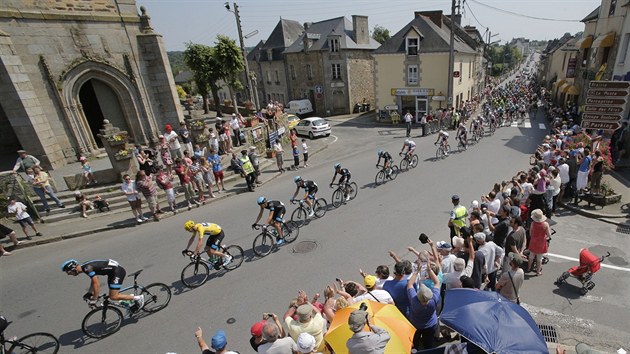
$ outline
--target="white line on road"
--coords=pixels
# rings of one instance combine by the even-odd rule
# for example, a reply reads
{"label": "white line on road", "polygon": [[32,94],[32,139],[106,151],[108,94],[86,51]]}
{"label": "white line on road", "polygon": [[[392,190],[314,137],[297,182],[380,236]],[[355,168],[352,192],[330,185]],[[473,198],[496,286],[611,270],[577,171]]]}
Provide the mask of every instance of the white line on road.
{"label": "white line on road", "polygon": [[527,128],[531,128],[532,126],[530,122],[524,122],[524,127]]}
{"label": "white line on road", "polygon": [[513,127],[517,127],[518,126],[518,122],[512,122],[510,126]]}
{"label": "white line on road", "polygon": [[332,135],[330,136],[334,138],[334,140],[329,144],[334,144],[336,141],[337,143],[338,137],[334,135]]}
{"label": "white line on road", "polygon": [[[625,268],[607,264],[601,262],[601,266],[606,268],[623,271],[630,272],[630,268]],[[547,255],[549,256],[558,258],[577,262],[579,265],[579,259],[571,257],[549,253]]]}
{"label": "white line on road", "polygon": [[544,129],[542,130],[546,129],[545,125],[544,123],[540,123],[538,124],[539,128],[540,129]]}

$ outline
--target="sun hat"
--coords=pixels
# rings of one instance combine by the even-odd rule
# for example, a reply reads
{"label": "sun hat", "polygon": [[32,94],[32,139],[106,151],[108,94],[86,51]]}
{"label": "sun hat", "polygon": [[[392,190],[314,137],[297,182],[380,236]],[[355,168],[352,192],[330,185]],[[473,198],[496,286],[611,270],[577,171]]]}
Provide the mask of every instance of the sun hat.
{"label": "sun hat", "polygon": [[296,313],[300,322],[304,322],[308,321],[311,317],[312,316],[313,308],[311,304],[307,303],[300,306],[296,309]]}
{"label": "sun hat", "polygon": [[531,216],[532,220],[535,222],[543,222],[547,219],[545,215],[543,213],[541,209],[536,209],[532,211]]}
{"label": "sun hat", "polygon": [[355,333],[361,331],[365,325],[366,321],[367,312],[362,310],[354,310],[350,315],[348,319],[348,324],[350,328],[351,331]]}
{"label": "sun hat", "polygon": [[451,244],[448,243],[444,241],[438,241],[436,245],[436,248],[439,250],[451,250],[452,248]]}
{"label": "sun hat", "polygon": [[297,343],[298,351],[301,353],[310,353],[315,349],[316,341],[314,337],[311,334],[304,332],[299,335],[297,339]]}
{"label": "sun hat", "polygon": [[433,292],[423,283],[422,282],[417,292],[417,296],[420,302],[425,303],[432,299],[433,297]]}

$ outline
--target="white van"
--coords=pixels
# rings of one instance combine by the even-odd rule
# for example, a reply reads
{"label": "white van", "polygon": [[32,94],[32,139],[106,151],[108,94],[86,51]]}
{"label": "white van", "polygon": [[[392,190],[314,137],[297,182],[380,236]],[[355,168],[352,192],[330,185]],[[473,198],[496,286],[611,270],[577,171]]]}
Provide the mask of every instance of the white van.
{"label": "white van", "polygon": [[303,117],[313,112],[313,108],[311,102],[307,99],[300,100],[294,100],[289,102],[285,108],[285,112],[289,114],[294,114]]}

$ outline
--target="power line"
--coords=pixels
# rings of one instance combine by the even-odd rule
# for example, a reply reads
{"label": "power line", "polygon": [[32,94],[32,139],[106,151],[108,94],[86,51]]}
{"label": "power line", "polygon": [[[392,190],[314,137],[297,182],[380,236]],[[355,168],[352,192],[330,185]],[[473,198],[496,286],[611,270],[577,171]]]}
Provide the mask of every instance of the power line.
{"label": "power line", "polygon": [[464,0],[464,4],[468,9],[475,20],[479,25],[481,27],[487,29],[488,27],[482,25],[475,15],[470,7],[466,1],[467,0]]}
{"label": "power line", "polygon": [[546,18],[533,16],[522,14],[507,10],[502,9],[489,5],[480,2],[476,0],[469,0],[471,1],[482,6],[492,9],[496,11],[516,16],[521,17],[538,20],[548,21],[563,22],[580,22],[580,20],[555,19],[551,18]]}

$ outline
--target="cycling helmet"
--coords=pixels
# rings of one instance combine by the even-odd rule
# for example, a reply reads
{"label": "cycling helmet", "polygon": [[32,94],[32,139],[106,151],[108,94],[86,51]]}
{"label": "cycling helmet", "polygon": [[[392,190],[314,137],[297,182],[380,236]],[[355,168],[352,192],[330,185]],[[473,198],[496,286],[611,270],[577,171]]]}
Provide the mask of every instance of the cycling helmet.
{"label": "cycling helmet", "polygon": [[444,134],[444,130],[440,130],[439,133],[440,134]]}
{"label": "cycling helmet", "polygon": [[184,227],[185,230],[191,232],[193,227],[194,227],[195,223],[193,220],[189,220],[185,222]]}
{"label": "cycling helmet", "polygon": [[407,139],[404,141],[404,145],[409,145],[410,141],[411,140]]}
{"label": "cycling helmet", "polygon": [[267,203],[267,201],[266,197],[262,196],[260,196],[257,200],[257,204],[260,205],[264,204],[266,201]]}
{"label": "cycling helmet", "polygon": [[67,272],[73,269],[78,265],[78,261],[74,259],[69,259],[62,264],[61,269],[63,272]]}
{"label": "cycling helmet", "polygon": [[302,182],[302,178],[299,176],[295,176],[294,179],[294,181],[296,184],[300,182],[301,180]]}
{"label": "cycling helmet", "polygon": [[379,157],[382,157],[383,153],[384,153],[383,150],[379,150],[377,153]]}
{"label": "cycling helmet", "polygon": [[336,170],[340,168],[341,166],[341,164],[339,163],[335,163],[334,167],[335,169]]}

